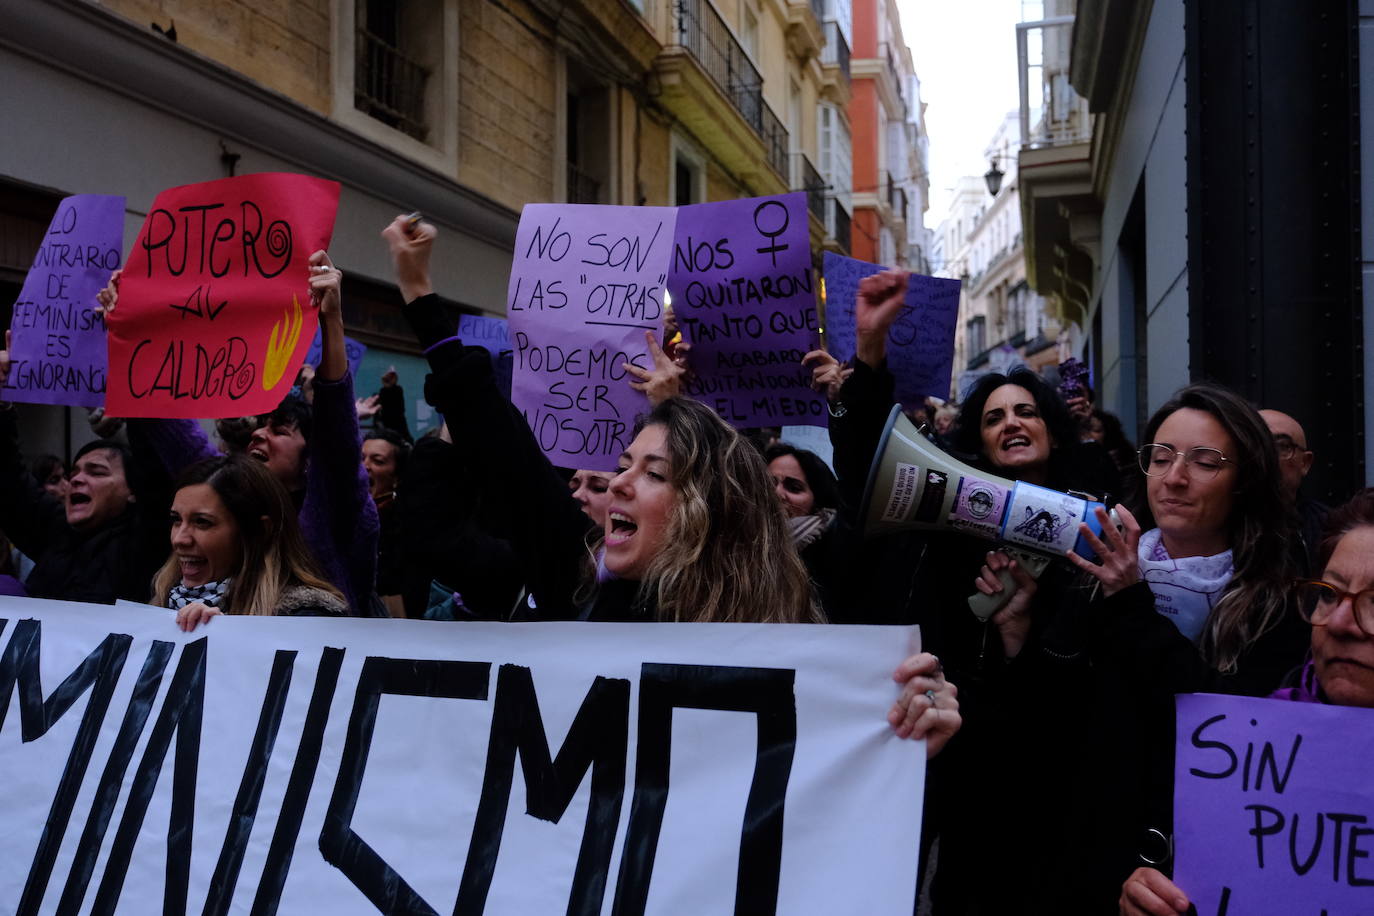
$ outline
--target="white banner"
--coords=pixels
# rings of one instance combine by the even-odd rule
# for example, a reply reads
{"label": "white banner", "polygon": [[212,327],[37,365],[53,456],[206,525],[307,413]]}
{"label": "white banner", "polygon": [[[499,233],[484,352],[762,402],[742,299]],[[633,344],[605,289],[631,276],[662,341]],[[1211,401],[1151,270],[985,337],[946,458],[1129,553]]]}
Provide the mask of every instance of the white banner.
{"label": "white banner", "polygon": [[0,913],[199,913],[710,914],[910,914],[915,894],[924,767],[924,744],[896,739],[885,716],[898,691],[890,672],[915,646],[915,628],[717,624],[485,624],[418,621],[219,617],[192,635],[179,633],[168,610],[0,598]]}

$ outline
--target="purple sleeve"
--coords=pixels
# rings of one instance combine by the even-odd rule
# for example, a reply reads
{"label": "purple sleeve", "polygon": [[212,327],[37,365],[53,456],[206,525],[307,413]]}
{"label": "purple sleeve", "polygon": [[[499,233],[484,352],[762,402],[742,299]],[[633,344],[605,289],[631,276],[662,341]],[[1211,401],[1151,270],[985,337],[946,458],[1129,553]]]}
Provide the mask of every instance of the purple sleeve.
{"label": "purple sleeve", "polygon": [[340,380],[326,381],[317,376],[314,382],[314,426],[306,483],[306,494],[300,515],[303,533],[328,579],[343,590],[355,613],[365,614],[375,583],[379,522],[362,462],[361,444],[351,374],[345,374]]}
{"label": "purple sleeve", "polygon": [[129,419],[130,431],[144,438],[147,445],[159,456],[168,475],[174,480],[187,468],[202,460],[219,457],[220,453],[211,442],[198,422],[190,419]]}

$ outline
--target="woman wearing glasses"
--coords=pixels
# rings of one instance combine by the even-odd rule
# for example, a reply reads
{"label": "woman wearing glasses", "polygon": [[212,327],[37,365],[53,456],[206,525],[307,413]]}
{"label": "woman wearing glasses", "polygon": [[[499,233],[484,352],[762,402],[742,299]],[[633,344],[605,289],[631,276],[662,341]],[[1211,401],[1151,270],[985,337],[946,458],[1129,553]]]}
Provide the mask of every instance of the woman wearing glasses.
{"label": "woman wearing glasses", "polygon": [[1086,537],[1099,561],[1070,554],[1068,558],[1089,575],[1085,599],[1064,608],[1043,638],[1038,684],[1051,695],[1069,697],[1064,715],[1071,723],[1058,731],[1055,755],[1066,771],[1059,784],[1088,798],[1088,817],[1074,829],[1093,838],[1090,868],[1109,881],[1108,894],[1140,864],[1164,865],[1170,858],[1175,694],[1201,691],[1266,696],[1302,659],[1308,635],[1293,603],[1291,585],[1298,542],[1282,491],[1273,437],[1255,410],[1236,394],[1215,385],[1199,384],[1182,389],[1150,418],[1139,454],[1146,498],[1137,515],[1119,506],[1121,530],[1105,521],[1103,538]]}
{"label": "woman wearing glasses", "polygon": [[[1272,696],[1277,699],[1374,708],[1374,490],[1366,489],[1331,514],[1320,550],[1323,569],[1320,580],[1298,582],[1296,587],[1297,607],[1310,626],[1311,657]],[[1187,912],[1189,901],[1185,893],[1156,868],[1138,868],[1124,884],[1120,901],[1121,911],[1129,916],[1173,916]]]}
{"label": "woman wearing glasses", "polygon": [[1152,680],[1162,678],[1170,693],[1213,690],[1252,695],[1267,695],[1300,658],[1306,634],[1287,600],[1299,546],[1283,491],[1273,437],[1256,411],[1234,393],[1212,384],[1187,386],[1155,413],[1146,428],[1139,464],[1146,477],[1146,502],[1139,521],[1126,509],[1120,509],[1121,531],[1107,524],[1104,540],[1085,534],[1100,563],[1070,554],[1073,562],[1098,580],[1110,606],[1093,615],[1087,626],[1098,645]]}

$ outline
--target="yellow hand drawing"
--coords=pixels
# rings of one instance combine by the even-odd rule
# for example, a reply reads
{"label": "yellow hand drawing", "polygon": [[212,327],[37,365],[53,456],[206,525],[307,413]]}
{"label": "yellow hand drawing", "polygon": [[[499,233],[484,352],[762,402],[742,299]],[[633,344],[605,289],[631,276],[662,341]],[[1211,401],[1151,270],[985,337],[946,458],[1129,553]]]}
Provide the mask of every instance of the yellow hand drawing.
{"label": "yellow hand drawing", "polygon": [[299,341],[303,323],[302,310],[297,296],[293,293],[293,311],[289,313],[284,310],[282,322],[275,322],[269,338],[264,364],[262,381],[264,390],[270,391],[277,386],[284,374]]}

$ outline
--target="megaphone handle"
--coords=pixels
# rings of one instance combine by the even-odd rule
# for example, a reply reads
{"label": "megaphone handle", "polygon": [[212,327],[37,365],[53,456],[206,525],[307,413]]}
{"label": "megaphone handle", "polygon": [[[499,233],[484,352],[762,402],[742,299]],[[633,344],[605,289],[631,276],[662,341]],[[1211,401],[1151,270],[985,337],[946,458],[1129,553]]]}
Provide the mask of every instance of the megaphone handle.
{"label": "megaphone handle", "polygon": [[[980,621],[986,621],[1006,606],[1015,593],[1017,586],[1009,567],[998,571],[998,578],[1003,590],[995,595],[987,595],[977,591],[968,597],[968,604],[971,610]],[[1041,555],[1028,553],[1017,550],[1005,551],[1034,578],[1038,578],[1048,564],[1049,558]]]}

